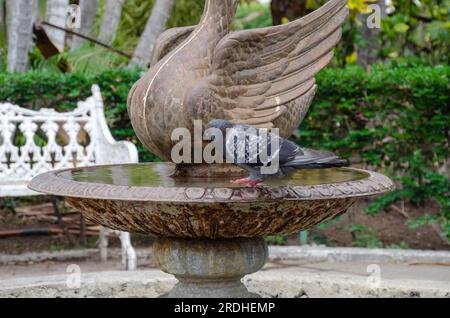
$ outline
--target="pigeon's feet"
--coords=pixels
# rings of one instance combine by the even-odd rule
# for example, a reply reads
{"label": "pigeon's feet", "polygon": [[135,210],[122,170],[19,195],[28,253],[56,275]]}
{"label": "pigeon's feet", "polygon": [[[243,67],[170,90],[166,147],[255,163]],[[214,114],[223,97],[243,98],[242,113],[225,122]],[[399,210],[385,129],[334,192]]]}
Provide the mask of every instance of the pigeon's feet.
{"label": "pigeon's feet", "polygon": [[239,185],[246,184],[250,181],[252,180],[249,178],[240,178],[242,179],[238,179],[230,181],[233,184],[237,184]]}
{"label": "pigeon's feet", "polygon": [[249,187],[255,187],[263,184],[263,180],[257,179],[244,178],[240,179],[232,180],[231,183],[241,185],[245,185]]}

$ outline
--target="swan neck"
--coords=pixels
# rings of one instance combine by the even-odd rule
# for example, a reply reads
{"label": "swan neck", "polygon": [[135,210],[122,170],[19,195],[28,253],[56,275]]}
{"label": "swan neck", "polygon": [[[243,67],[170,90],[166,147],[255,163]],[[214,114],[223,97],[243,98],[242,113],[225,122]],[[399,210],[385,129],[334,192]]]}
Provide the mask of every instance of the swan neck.
{"label": "swan neck", "polygon": [[227,29],[232,22],[236,13],[237,7],[240,0],[205,0],[205,6],[204,13],[201,21],[208,23],[212,23],[223,27]]}

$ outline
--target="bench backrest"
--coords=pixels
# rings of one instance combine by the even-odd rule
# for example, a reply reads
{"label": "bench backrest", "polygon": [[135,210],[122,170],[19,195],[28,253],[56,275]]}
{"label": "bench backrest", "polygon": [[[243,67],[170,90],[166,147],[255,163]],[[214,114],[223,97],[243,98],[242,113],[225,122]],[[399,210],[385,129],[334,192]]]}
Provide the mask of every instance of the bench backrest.
{"label": "bench backrest", "polygon": [[28,182],[37,174],[57,169],[104,164],[124,163],[137,162],[137,152],[134,146],[128,143],[119,154],[112,151],[112,145],[116,144],[107,126],[104,114],[104,108],[99,86],[93,84],[92,91],[93,95],[85,101],[78,102],[77,108],[70,112],[60,113],[52,109],[29,110],[9,103],[0,103],[0,183]]}

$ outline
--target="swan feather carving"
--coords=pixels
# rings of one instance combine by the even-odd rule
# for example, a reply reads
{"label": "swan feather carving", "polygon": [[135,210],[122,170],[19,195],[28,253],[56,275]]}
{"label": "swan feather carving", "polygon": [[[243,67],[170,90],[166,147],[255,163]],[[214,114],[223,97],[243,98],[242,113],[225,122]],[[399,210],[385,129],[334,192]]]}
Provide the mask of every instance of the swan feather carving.
{"label": "swan feather carving", "polygon": [[140,140],[153,152],[164,159],[169,159],[173,142],[170,137],[174,128],[183,127],[193,130],[193,120],[202,120],[205,125],[212,119],[224,119],[236,124],[244,124],[270,128],[279,127],[281,137],[288,138],[302,121],[314,97],[316,90],[315,75],[331,61],[334,49],[341,37],[343,24],[348,15],[346,0],[331,0],[315,11],[300,19],[279,26],[231,32],[229,27],[236,12],[238,0],[207,0],[204,13],[199,26],[171,29],[161,35],[156,46],[150,71],[136,83],[130,93],[128,104],[131,120]]}

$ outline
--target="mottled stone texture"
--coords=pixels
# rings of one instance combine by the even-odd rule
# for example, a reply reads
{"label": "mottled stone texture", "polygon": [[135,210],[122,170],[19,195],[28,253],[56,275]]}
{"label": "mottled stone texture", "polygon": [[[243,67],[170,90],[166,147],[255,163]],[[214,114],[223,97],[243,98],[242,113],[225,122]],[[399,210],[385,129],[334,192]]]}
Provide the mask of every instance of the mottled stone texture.
{"label": "mottled stone texture", "polygon": [[[158,183],[152,186],[133,186],[74,181],[68,178],[65,171],[47,173],[34,178],[30,185],[31,189],[54,195],[65,196],[68,203],[95,223],[115,229],[163,237],[194,238],[211,238],[261,237],[266,235],[289,234],[310,228],[324,221],[345,213],[358,198],[387,192],[393,190],[393,182],[384,176],[373,172],[355,169],[346,169],[367,174],[366,178],[342,182],[307,185],[283,184],[276,186],[267,186],[255,188],[234,187],[225,183],[216,188],[202,181],[194,182],[189,186],[162,186]],[[85,169],[98,169],[94,167]]]}
{"label": "mottled stone texture", "polygon": [[355,202],[357,198],[305,201],[283,200],[272,202],[254,202],[232,203],[219,202],[213,203],[178,203],[156,202],[133,202],[127,201],[71,198],[67,198],[67,203],[74,208],[84,214],[86,218],[97,224],[101,224],[110,228],[163,237],[196,238],[224,238],[247,237],[295,233],[312,227],[324,221],[346,212],[349,207]]}
{"label": "mottled stone texture", "polygon": [[160,36],[151,69],[131,88],[128,100],[129,115],[138,138],[153,153],[165,160],[170,160],[174,141],[170,138],[174,129],[182,127],[194,131],[193,120],[202,120],[204,127],[211,119],[224,119],[237,124],[250,124],[258,127],[279,128],[281,137],[289,137],[302,121],[316,93],[315,75],[332,60],[334,48],[341,38],[342,26],[348,15],[347,0],[330,0],[311,14],[287,24],[272,27],[231,32],[230,28],[239,0],[206,0],[204,14],[196,27],[169,30]]}
{"label": "mottled stone texture", "polygon": [[267,245],[262,238],[242,239],[228,240],[193,240],[171,239],[159,239],[155,241],[153,247],[154,259],[157,265],[165,272],[175,275],[179,282],[167,296],[175,298],[240,298],[259,297],[258,295],[250,293],[241,281],[244,276],[257,271],[262,268],[268,257]]}
{"label": "mottled stone texture", "polygon": [[[175,275],[179,282],[167,297],[258,297],[249,293],[240,280],[246,275],[257,271],[263,266],[267,256],[267,247],[261,236],[294,233],[311,227],[344,213],[359,198],[391,191],[394,186],[390,179],[378,173],[348,168],[361,172],[363,177],[340,182],[305,185],[299,180],[299,185],[286,183],[255,188],[235,187],[225,183],[217,187],[204,181],[183,186],[175,182],[166,184],[161,182],[146,186],[120,185],[89,181],[77,181],[67,177],[73,170],[46,173],[33,179],[29,187],[33,190],[55,195],[65,196],[68,203],[95,223],[115,229],[157,236],[153,251],[156,263],[166,272]],[[99,169],[94,167],[85,169]]]}
{"label": "mottled stone texture", "polygon": [[[72,179],[71,174],[82,171],[94,171],[100,168],[112,168],[116,166],[91,167],[48,172],[37,176],[29,183],[28,187],[37,192],[60,196],[84,199],[98,199],[110,201],[131,201],[175,204],[216,203],[265,203],[287,201],[307,201],[340,199],[364,197],[386,193],[394,189],[394,184],[388,177],[375,172],[352,168],[341,168],[346,171],[364,175],[365,177],[334,182],[326,179],[312,184],[304,184],[301,179],[290,183],[288,178],[282,178],[277,184],[258,187],[235,186],[229,183],[224,183],[214,186],[214,179],[191,178],[187,185],[177,183],[176,171],[173,164],[167,163],[148,163],[142,164],[127,165],[132,167],[151,166],[155,170],[166,170],[165,173],[174,172],[173,176],[165,176],[161,174],[153,174],[155,182],[151,185],[133,185],[125,174],[120,177],[126,181],[119,184],[93,180],[77,181]],[[236,173],[230,169],[223,169],[221,173]],[[325,170],[320,170],[326,174],[334,172]],[[164,183],[161,178],[169,179]]]}

